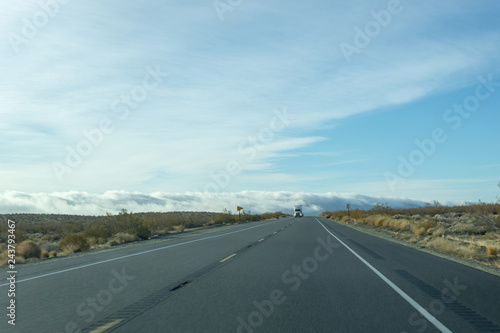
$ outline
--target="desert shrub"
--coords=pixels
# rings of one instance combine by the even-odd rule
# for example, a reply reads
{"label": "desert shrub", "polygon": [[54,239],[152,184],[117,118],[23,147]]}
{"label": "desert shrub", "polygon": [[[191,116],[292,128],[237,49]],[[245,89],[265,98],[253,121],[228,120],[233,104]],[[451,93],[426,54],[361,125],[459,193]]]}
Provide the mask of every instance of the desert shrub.
{"label": "desert shrub", "polygon": [[49,258],[49,252],[45,250],[42,250],[41,254],[41,258]]}
{"label": "desert shrub", "polygon": [[39,246],[35,242],[30,240],[28,240],[21,242],[17,247],[16,251],[16,255],[25,258],[23,259],[34,258],[40,258],[41,256],[41,250]]}
{"label": "desert shrub", "polygon": [[500,215],[497,215],[495,219],[495,224],[497,228],[500,228]]}
{"label": "desert shrub", "polygon": [[60,250],[60,246],[58,242],[47,242],[40,245],[41,250],[44,251],[44,250],[48,252],[54,251],[58,251]]}
{"label": "desert shrub", "polygon": [[61,249],[67,252],[71,253],[75,253],[89,250],[90,246],[87,239],[84,235],[78,234],[71,234],[66,236],[60,241],[60,245]]}
{"label": "desert shrub", "polygon": [[383,215],[387,215],[392,213],[393,211],[389,206],[387,202],[385,203],[380,203],[381,202],[374,204],[372,210],[371,208],[372,213]]}
{"label": "desert shrub", "polygon": [[217,214],[214,218],[214,222],[218,224],[228,224],[235,223],[236,221],[235,216],[234,216],[230,213],[219,213],[221,214]]}
{"label": "desert shrub", "polygon": [[49,253],[49,257],[57,257],[57,252],[55,251],[50,251]]}
{"label": "desert shrub", "polygon": [[487,249],[487,253],[488,257],[496,258],[498,255],[498,248],[494,246],[488,246]]}
{"label": "desert shrub", "polygon": [[96,243],[99,244],[106,243],[110,235],[108,229],[102,224],[94,224],[84,231],[84,235],[88,237],[92,237],[94,238]]}
{"label": "desert shrub", "polygon": [[151,234],[151,231],[147,226],[143,225],[138,225],[135,229],[135,235],[139,238],[145,240],[149,238]]}

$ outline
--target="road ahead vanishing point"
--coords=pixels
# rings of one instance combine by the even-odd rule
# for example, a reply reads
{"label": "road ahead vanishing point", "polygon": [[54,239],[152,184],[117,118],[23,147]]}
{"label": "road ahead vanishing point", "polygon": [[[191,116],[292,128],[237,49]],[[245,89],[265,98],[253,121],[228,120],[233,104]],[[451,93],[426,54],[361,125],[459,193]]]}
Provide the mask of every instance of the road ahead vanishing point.
{"label": "road ahead vanishing point", "polygon": [[[500,332],[500,277],[354,230],[348,227],[322,218],[306,217],[250,223],[207,229],[100,251],[18,265],[16,292],[16,326],[8,325],[5,315],[0,325],[0,332],[238,332],[242,333],[263,332]],[[3,267],[0,293],[8,294],[7,269]],[[9,304],[2,300],[3,311]]]}

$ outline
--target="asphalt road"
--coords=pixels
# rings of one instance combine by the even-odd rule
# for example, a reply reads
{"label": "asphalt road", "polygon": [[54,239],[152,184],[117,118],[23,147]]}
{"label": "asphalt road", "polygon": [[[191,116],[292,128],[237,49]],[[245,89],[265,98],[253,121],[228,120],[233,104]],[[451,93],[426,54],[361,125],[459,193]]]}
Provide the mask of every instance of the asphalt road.
{"label": "asphalt road", "polygon": [[250,223],[204,230],[102,251],[17,266],[16,301],[16,326],[8,325],[8,285],[5,267],[0,272],[0,301],[5,313],[0,324],[0,332],[251,332],[500,332],[500,277],[354,230],[348,227],[321,218],[305,217]]}

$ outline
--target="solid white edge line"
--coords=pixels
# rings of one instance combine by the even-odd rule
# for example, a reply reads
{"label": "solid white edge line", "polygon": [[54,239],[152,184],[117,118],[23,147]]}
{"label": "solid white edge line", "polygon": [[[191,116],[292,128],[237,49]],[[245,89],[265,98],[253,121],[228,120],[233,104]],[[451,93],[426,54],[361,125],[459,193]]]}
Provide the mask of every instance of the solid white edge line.
{"label": "solid white edge line", "polygon": [[440,322],[426,310],[415,301],[386,277],[353,250],[332,233],[316,218],[315,218],[318,223],[331,235],[353,254],[395,291],[432,324],[440,331],[444,333],[452,333],[452,331],[450,330]]}
{"label": "solid white edge line", "polygon": [[[135,253],[128,255],[105,260],[85,265],[75,267],[54,272],[36,276],[16,281],[16,284],[40,278],[54,275],[84,268],[109,262],[115,261],[131,257],[153,252],[182,245],[188,244],[204,240],[215,238],[232,234],[248,230],[270,224],[275,221],[270,221],[272,222],[265,223],[255,226],[222,234],[184,242],[163,247]],[[11,285],[8,283],[0,284],[0,287]]]}

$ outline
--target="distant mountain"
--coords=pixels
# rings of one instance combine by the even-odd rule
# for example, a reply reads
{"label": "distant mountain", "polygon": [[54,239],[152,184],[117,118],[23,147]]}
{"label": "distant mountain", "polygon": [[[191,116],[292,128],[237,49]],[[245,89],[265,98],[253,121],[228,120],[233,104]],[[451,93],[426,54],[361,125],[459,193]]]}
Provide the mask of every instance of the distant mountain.
{"label": "distant mountain", "polygon": [[324,211],[346,210],[346,204],[350,204],[352,209],[368,209],[378,203],[386,203],[393,208],[408,208],[425,206],[426,202],[404,198],[376,197],[356,194],[334,193],[275,192],[259,191],[246,191],[230,193],[203,193],[197,192],[175,193],[158,192],[149,194],[121,191],[108,191],[102,194],[82,192],[27,193],[12,191],[0,192],[0,214],[27,213],[88,215],[103,215],[107,212],[116,213],[124,209],[130,212],[202,211],[220,212],[224,210],[235,211],[237,206],[241,206],[252,213],[259,213],[280,211],[287,212],[291,211],[296,204],[302,204],[305,215],[316,215]]}

